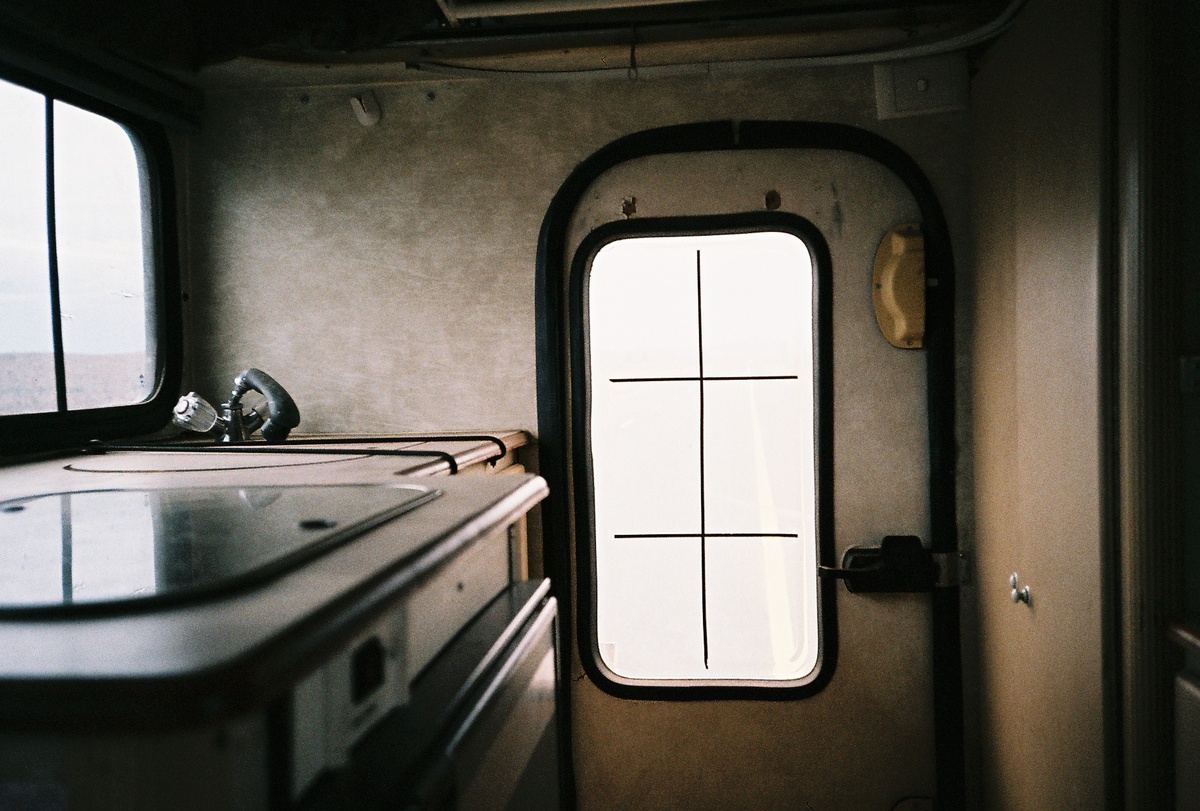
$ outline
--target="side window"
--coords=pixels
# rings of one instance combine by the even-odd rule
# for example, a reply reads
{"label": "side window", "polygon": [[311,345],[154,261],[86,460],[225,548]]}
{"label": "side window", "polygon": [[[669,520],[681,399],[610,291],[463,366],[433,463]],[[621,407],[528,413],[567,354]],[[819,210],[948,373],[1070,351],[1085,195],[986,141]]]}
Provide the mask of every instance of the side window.
{"label": "side window", "polygon": [[152,399],[159,386],[159,311],[150,179],[144,148],[131,130],[116,120],[41,92],[0,79],[0,253],[0,415],[58,413],[136,405]]}
{"label": "side window", "polygon": [[627,682],[798,684],[812,678],[820,661],[820,605],[817,580],[818,526],[819,345],[827,339],[818,327],[819,275],[808,229],[761,228],[728,232],[695,230],[615,237],[594,242],[577,268],[584,351],[580,371],[586,382],[584,428],[591,502],[595,653],[608,672]]}

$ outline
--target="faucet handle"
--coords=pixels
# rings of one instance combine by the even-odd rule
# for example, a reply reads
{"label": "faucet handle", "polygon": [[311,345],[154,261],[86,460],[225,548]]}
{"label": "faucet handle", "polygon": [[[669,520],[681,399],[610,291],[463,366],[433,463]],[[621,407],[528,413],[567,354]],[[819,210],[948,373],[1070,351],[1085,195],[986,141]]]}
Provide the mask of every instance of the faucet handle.
{"label": "faucet handle", "polygon": [[174,408],[172,419],[174,424],[187,430],[202,433],[209,433],[218,427],[219,420],[218,415],[214,407],[194,392],[190,392],[179,400]]}

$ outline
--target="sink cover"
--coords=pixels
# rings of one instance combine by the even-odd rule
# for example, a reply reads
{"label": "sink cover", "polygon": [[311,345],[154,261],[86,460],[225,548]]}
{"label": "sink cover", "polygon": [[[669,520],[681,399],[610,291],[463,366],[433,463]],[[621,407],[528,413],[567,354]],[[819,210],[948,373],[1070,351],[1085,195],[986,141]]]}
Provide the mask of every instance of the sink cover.
{"label": "sink cover", "polygon": [[138,609],[211,596],[273,578],[381,523],[437,497],[438,491],[423,486],[344,485],[340,486],[288,486],[102,490],[49,494],[0,502],[0,615]]}

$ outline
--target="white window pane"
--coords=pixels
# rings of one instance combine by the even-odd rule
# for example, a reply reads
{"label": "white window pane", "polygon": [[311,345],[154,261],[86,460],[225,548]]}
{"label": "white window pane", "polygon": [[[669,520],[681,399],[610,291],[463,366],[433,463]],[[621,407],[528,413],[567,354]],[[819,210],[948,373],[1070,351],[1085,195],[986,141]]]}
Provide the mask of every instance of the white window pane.
{"label": "white window pane", "polygon": [[594,383],[592,411],[592,446],[597,532],[617,534],[700,533],[699,438],[699,417],[698,382],[613,383]]}
{"label": "white window pane", "polygon": [[765,380],[757,381],[709,381],[705,388],[705,420],[706,530],[711,533],[803,533],[812,538],[814,523],[814,467],[812,386],[798,380]]}
{"label": "white window pane", "polygon": [[703,247],[703,306],[704,358],[705,376],[795,375],[812,380],[812,281],[810,253],[804,243],[794,235],[783,233],[758,233],[709,237]]}
{"label": "white window pane", "polygon": [[787,680],[807,677],[816,665],[817,639],[815,549],[810,539],[758,538],[710,538],[706,541],[709,656],[709,677],[729,679],[745,678]]}
{"label": "white window pane", "polygon": [[700,608],[702,601],[700,539],[600,539],[597,545],[597,579],[604,584],[597,604],[598,634],[601,657],[612,671],[627,678],[672,678],[705,676]]}
{"label": "white window pane", "polygon": [[54,107],[55,189],[57,243],[68,405],[71,410],[137,403],[148,399],[153,394],[155,365],[147,320],[148,281],[142,171],[135,145],[124,127],[102,116],[56,101]]}
{"label": "white window pane", "polygon": [[[597,632],[601,658],[619,677],[679,680],[795,680],[812,674],[818,652],[815,503],[812,261],[808,249],[798,237],[783,233],[630,238],[611,243],[597,254],[588,291],[590,449],[595,493]],[[685,377],[671,382],[646,378]]]}
{"label": "white window pane", "polygon": [[56,411],[57,405],[51,314],[46,201],[45,96],[0,80],[0,414]]}
{"label": "white window pane", "polygon": [[591,267],[588,295],[591,368],[593,380],[617,378],[686,376],[698,375],[697,286],[694,252],[678,250],[671,239],[644,238],[620,240],[607,244],[595,256]]}

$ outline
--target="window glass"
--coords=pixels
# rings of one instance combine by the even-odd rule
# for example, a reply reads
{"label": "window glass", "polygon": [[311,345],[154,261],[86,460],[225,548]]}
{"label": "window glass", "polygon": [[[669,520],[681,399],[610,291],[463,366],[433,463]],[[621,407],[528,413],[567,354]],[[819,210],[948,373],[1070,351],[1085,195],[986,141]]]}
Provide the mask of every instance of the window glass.
{"label": "window glass", "polygon": [[630,679],[795,681],[811,674],[817,665],[818,640],[815,460],[813,264],[806,243],[790,232],[764,231],[755,233],[623,238],[604,245],[593,258],[586,287],[591,456],[594,494],[597,635],[600,657],[613,673]]}
{"label": "window glass", "polygon": [[0,414],[54,411],[57,405],[50,294],[46,199],[46,141],[45,98],[40,94],[0,80],[0,257]]}
{"label": "window glass", "polygon": [[148,272],[143,184],[136,147],[124,127],[99,115],[58,101],[54,105],[54,180],[58,269],[61,300],[68,408],[93,408],[142,402],[153,394],[155,365],[147,322]]}
{"label": "window glass", "polygon": [[0,415],[31,414],[130,405],[149,401],[157,385],[156,342],[148,174],[138,145],[121,123],[0,79]]}

